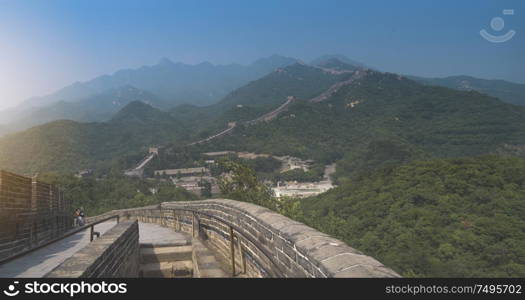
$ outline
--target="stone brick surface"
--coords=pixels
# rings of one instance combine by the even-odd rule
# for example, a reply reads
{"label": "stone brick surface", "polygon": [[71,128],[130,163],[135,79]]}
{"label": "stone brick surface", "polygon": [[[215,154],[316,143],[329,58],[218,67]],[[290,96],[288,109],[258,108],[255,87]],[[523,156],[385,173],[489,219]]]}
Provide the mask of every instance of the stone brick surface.
{"label": "stone brick surface", "polygon": [[70,204],[65,201],[63,194],[57,187],[39,181],[35,178],[26,177],[0,170],[0,260],[10,258],[22,251],[32,249],[45,242],[58,237],[71,228],[72,224],[72,219],[70,215]]}
{"label": "stone brick surface", "polygon": [[72,278],[82,277],[91,278],[111,278],[138,277],[139,271],[139,234],[137,221],[124,221],[115,226],[106,233],[76,253],[65,261],[55,269],[46,275],[46,277],[55,278],[61,278],[65,277]]}
{"label": "stone brick surface", "polygon": [[[290,219],[259,206],[248,203],[225,199],[212,199],[210,200],[182,202],[175,201],[147,207],[114,211],[91,219],[92,221],[116,214],[145,222],[151,222],[178,230],[191,233],[192,228],[197,228],[195,233],[227,260],[230,259],[230,226],[234,231],[234,235],[242,240],[247,273],[256,277],[400,277],[397,273],[381,264],[381,263],[338,240],[296,221]],[[236,246],[236,260],[240,259],[238,246]],[[193,215],[198,221],[194,222]]]}

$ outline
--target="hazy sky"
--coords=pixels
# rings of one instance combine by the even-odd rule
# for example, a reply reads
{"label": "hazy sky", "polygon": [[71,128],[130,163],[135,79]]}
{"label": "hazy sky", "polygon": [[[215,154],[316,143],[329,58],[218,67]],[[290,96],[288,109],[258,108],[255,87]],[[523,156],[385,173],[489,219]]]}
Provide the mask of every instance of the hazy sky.
{"label": "hazy sky", "polygon": [[[76,81],[85,81],[101,74],[112,73],[119,69],[155,64],[162,56],[188,63],[198,63],[205,60],[214,63],[248,63],[258,58],[276,53],[306,60],[325,54],[340,53],[373,67],[386,71],[426,76],[443,76],[463,74],[492,79],[496,78],[525,83],[525,1],[484,1],[478,0],[466,1],[407,1],[327,1],[268,1],[206,1],[60,0],[46,1],[0,0],[0,109],[11,106],[28,97],[46,94]],[[512,39],[503,43],[492,43],[485,40],[478,33],[485,28],[489,33],[501,35],[512,29],[517,32]],[[495,17],[501,17],[505,22],[504,27],[498,31],[492,30],[490,22]],[[502,9],[514,9],[514,15],[502,15]]]}

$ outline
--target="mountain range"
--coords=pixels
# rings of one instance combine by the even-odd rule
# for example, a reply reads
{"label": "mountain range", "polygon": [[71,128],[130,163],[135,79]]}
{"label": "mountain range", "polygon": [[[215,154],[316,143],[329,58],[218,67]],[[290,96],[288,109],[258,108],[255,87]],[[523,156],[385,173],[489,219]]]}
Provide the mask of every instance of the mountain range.
{"label": "mountain range", "polygon": [[[0,112],[0,135],[25,129],[34,126],[61,119],[83,122],[96,122],[107,121],[120,109],[130,102],[138,100],[164,110],[171,110],[182,119],[188,119],[186,112],[206,113],[206,109],[200,110],[195,107],[208,107],[226,97],[232,98],[230,93],[254,80],[261,78],[276,69],[300,62],[299,59],[275,55],[258,60],[248,65],[233,64],[225,65],[214,65],[208,62],[192,65],[173,62],[165,57],[156,64],[135,69],[127,69],[118,71],[111,75],[104,75],[85,82],[76,82],[49,95],[27,99],[16,107]],[[524,93],[525,85],[501,80],[488,80],[465,76],[454,76],[442,78],[428,78],[413,76],[406,76],[423,84],[443,86],[460,90],[474,90],[496,97],[505,102],[521,105],[525,105]],[[339,63],[359,68],[370,68],[365,65],[338,54],[322,56],[311,61],[309,65],[324,65],[334,70],[339,67],[332,63]]]}
{"label": "mountain range", "polygon": [[[45,171],[54,171],[66,173],[71,173],[84,168],[105,168],[112,163],[118,162],[121,157],[146,150],[148,146],[162,144],[168,141],[185,140],[187,133],[185,127],[168,113],[160,110],[140,101],[134,101],[124,107],[107,122],[97,122],[83,123],[67,120],[60,120],[33,127],[23,131],[6,135],[0,139],[0,168],[24,174],[33,174]],[[141,158],[139,154],[135,159]]]}
{"label": "mountain range", "polygon": [[[494,97],[471,90],[467,91],[436,86],[396,74],[379,72],[348,60],[342,61],[337,57],[324,57],[315,61],[315,65],[277,56],[254,63],[250,68],[265,66],[286,65],[272,69],[269,73],[232,91],[215,103],[203,106],[187,104],[174,106],[163,98],[130,85],[108,90],[82,101],[61,102],[39,108],[31,114],[31,123],[46,122],[66,112],[79,121],[54,121],[0,138],[0,167],[19,172],[29,173],[43,171],[73,171],[140,151],[151,145],[176,143],[180,145],[212,135],[226,128],[229,122],[239,123],[232,135],[198,146],[204,150],[245,150],[303,157],[325,162],[339,161],[338,173],[342,179],[354,170],[377,167],[386,164],[433,156],[446,157],[508,151],[509,146],[524,146],[525,108],[505,103]],[[252,120],[282,105],[291,96],[296,100],[272,121],[246,126],[245,121]],[[157,67],[176,65],[164,59]]]}
{"label": "mountain range", "polygon": [[[338,161],[338,175],[342,178],[358,170],[372,169],[390,164],[432,157],[459,157],[506,151],[507,145],[525,145],[525,107],[505,103],[496,98],[474,91],[463,91],[442,87],[425,85],[401,75],[351,67],[350,72],[341,78],[333,86],[339,87],[321,101],[316,101],[305,94],[274,120],[251,126],[239,126],[237,133],[203,146],[204,150],[218,149],[270,153],[278,155],[292,155],[329,163]],[[223,121],[242,120],[247,111],[258,106],[254,104],[232,109],[224,113]],[[281,91],[279,84],[272,85],[267,77],[251,83],[252,90]],[[298,81],[307,78],[302,75],[305,71],[294,73],[296,64],[285,68]],[[320,83],[317,78],[302,84],[312,87]],[[301,66],[312,72],[320,69],[310,66]],[[280,74],[275,72],[267,76],[277,78]],[[258,93],[253,92],[253,99],[257,99]],[[325,74],[326,79],[332,75]],[[319,89],[326,88],[328,84]]]}
{"label": "mountain range", "polygon": [[129,102],[139,100],[157,107],[165,109],[182,104],[191,104],[199,106],[208,105],[214,103],[222,98],[231,91],[265,75],[276,68],[295,63],[296,59],[276,55],[260,59],[248,65],[233,64],[225,65],[214,65],[208,62],[192,65],[180,63],[175,63],[166,58],[161,59],[156,65],[118,71],[111,75],[104,75],[85,82],[77,82],[61,89],[49,95],[27,99],[16,107],[0,113],[3,128],[0,128],[0,134],[20,130],[55,120],[65,119],[83,122],[106,121],[110,119],[113,114]]}

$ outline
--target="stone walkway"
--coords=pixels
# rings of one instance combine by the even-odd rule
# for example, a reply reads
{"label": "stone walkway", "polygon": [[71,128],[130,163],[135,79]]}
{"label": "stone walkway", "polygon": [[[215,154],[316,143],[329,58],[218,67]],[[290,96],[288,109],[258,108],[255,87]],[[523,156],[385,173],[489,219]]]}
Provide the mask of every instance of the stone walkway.
{"label": "stone walkway", "polygon": [[[90,243],[90,228],[80,232],[42,248],[0,266],[0,278],[29,277],[33,277],[37,278],[42,277],[75,253]],[[95,225],[95,231],[100,232],[101,235],[114,226],[117,223],[114,221],[109,221]]]}
{"label": "stone walkway", "polygon": [[[79,250],[89,244],[90,236],[90,229],[85,230],[21,257],[0,266],[0,278],[14,278],[19,277],[26,278],[30,277],[41,278]],[[141,244],[149,244],[153,246],[170,245],[186,245],[191,242],[191,238],[188,234],[176,232],[171,229],[148,223],[139,223],[139,238]],[[95,230],[103,234],[114,226],[116,222],[111,220],[106,222],[95,225]]]}
{"label": "stone walkway", "polygon": [[175,246],[178,245],[185,245],[191,242],[191,238],[188,234],[177,232],[170,228],[162,227],[155,224],[145,223],[139,222],[139,244],[151,244],[152,246],[171,245]]}

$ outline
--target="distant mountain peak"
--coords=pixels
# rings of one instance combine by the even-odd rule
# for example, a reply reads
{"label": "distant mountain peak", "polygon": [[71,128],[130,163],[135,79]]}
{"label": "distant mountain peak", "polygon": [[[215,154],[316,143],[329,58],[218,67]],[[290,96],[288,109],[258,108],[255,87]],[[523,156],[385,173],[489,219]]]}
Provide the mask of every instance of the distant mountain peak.
{"label": "distant mountain peak", "polygon": [[[197,105],[208,105],[218,101],[229,93],[253,80],[257,80],[270,73],[277,68],[287,66],[297,60],[278,55],[272,55],[249,65],[233,64],[223,65],[206,62],[198,64],[187,64],[173,61],[166,57],[162,58],[155,64],[144,66],[134,69],[123,69],[110,74],[105,74],[86,81],[73,83],[45,96],[29,98],[13,109],[0,112],[0,120],[11,128],[10,131],[28,128],[26,124],[37,125],[52,120],[65,118],[83,122],[100,121],[108,120],[116,113],[115,108],[121,108],[132,100],[141,100],[160,108],[164,109],[184,103],[189,103]],[[28,117],[31,121],[27,122]]]}
{"label": "distant mountain peak", "polygon": [[174,64],[173,61],[172,61],[168,58],[167,57],[163,57],[163,58],[159,60],[158,65],[161,66],[170,66]]}
{"label": "distant mountain peak", "polygon": [[119,90],[136,91],[138,91],[140,90],[132,85],[128,84],[125,84],[115,89],[116,90],[118,91]]}
{"label": "distant mountain peak", "polygon": [[133,111],[137,109],[144,109],[152,110],[156,109],[154,108],[150,105],[144,102],[139,100],[135,100],[128,103],[120,112],[131,111]]}
{"label": "distant mountain peak", "polygon": [[298,60],[294,58],[284,56],[276,54],[272,54],[271,56],[261,58],[253,62],[252,65],[259,66],[264,66],[271,65],[280,66],[280,67],[292,64],[297,62]]}
{"label": "distant mountain peak", "polygon": [[359,69],[362,69],[362,67],[352,64],[346,63],[335,57],[332,57],[317,64],[316,66],[319,67],[337,71],[347,72],[348,71],[355,71]]}
{"label": "distant mountain peak", "polygon": [[322,64],[335,63],[345,63],[342,60],[336,57],[331,57],[319,63],[322,65]]}
{"label": "distant mountain peak", "polygon": [[211,67],[215,66],[210,62],[208,61],[204,61],[200,63],[195,66],[207,67]]}
{"label": "distant mountain peak", "polygon": [[127,121],[135,119],[143,120],[152,115],[160,113],[161,111],[142,101],[138,100],[130,102],[126,105],[112,117],[111,122],[118,122]]}
{"label": "distant mountain peak", "polygon": [[352,60],[345,56],[341,54],[332,54],[328,55],[324,55],[315,59],[311,61],[311,64],[317,66],[324,65],[331,62],[332,63],[342,63],[353,66],[363,68],[367,68],[367,66],[359,62]]}

